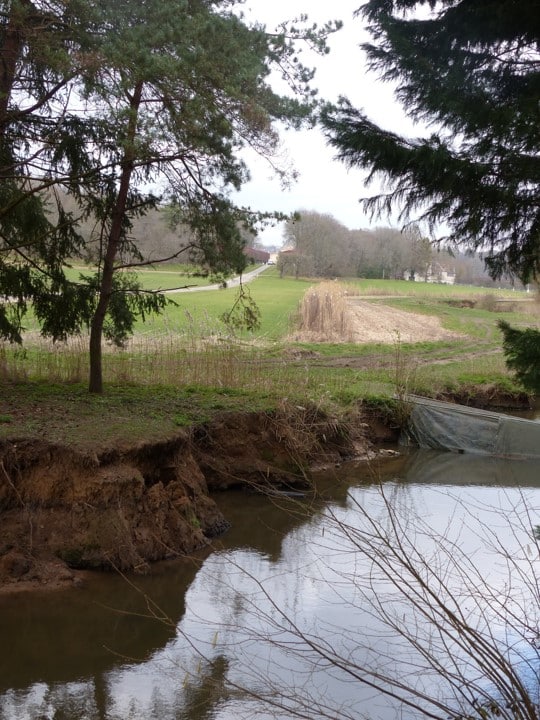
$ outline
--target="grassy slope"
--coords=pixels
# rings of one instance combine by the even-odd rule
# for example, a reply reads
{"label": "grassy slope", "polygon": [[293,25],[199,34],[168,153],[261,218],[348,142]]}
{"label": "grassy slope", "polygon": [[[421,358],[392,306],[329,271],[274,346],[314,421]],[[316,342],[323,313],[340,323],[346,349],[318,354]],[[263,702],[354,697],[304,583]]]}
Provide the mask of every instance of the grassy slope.
{"label": "grassy slope", "polygon": [[[171,303],[161,317],[150,318],[140,330],[146,332],[161,332],[165,330],[175,332],[223,331],[219,317],[231,308],[238,294],[238,288],[229,288],[220,290],[188,293],[176,293],[169,296]],[[312,283],[305,280],[279,279],[275,270],[269,270],[246,286],[261,310],[261,326],[256,337],[272,340],[278,340],[287,332],[289,317],[296,308],[303,294]]]}
{"label": "grassy slope", "polygon": [[[4,391],[0,406],[0,437],[31,435],[89,445],[147,438],[174,432],[178,427],[209,418],[220,410],[271,409],[284,398],[298,404],[311,402],[339,412],[362,398],[391,398],[398,384],[428,395],[444,389],[457,390],[477,385],[519,390],[505,369],[496,322],[499,314],[480,309],[458,308],[447,304],[448,299],[479,297],[487,294],[486,289],[415,284],[397,281],[350,281],[365,295],[378,297],[372,302],[385,302],[411,311],[439,315],[445,327],[465,333],[464,340],[403,345],[287,344],[280,342],[289,329],[289,320],[311,281],[279,278],[275,269],[270,269],[248,286],[262,313],[261,329],[254,338],[246,335],[232,342],[218,317],[234,303],[236,289],[174,295],[177,305],[170,305],[163,316],[139,325],[134,343],[128,351],[107,351],[105,365],[107,389],[104,397],[89,397],[85,389],[87,371],[86,340],[75,341],[67,348],[53,348],[32,339],[23,350],[4,348],[0,357],[0,371],[4,379]],[[525,305],[503,316],[515,324],[530,324]],[[147,273],[149,287],[157,282],[151,271]],[[386,292],[396,297],[382,297]]]}
{"label": "grassy slope", "polygon": [[[211,276],[210,277],[197,274],[187,266],[179,264],[177,265],[172,264],[158,268],[149,267],[138,271],[134,273],[144,289],[148,290],[159,291],[187,287],[197,287],[211,284],[217,282],[216,278]],[[67,278],[74,282],[79,282],[81,275],[91,275],[95,269],[90,267],[87,271],[83,266],[74,266],[65,270]]]}

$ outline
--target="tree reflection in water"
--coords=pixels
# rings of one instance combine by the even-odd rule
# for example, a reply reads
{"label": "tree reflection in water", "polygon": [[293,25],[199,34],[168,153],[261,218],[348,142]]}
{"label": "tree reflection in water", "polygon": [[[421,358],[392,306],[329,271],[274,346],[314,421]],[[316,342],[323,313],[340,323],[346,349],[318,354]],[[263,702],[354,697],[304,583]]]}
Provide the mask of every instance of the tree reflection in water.
{"label": "tree reflection in water", "polygon": [[[417,453],[406,462],[393,463],[388,470],[391,481],[378,482],[383,475],[358,465],[340,485],[336,501],[307,499],[293,504],[294,518],[286,530],[281,514],[278,533],[269,538],[267,553],[255,504],[250,505],[248,524],[258,522],[257,551],[231,533],[231,545],[211,554],[193,576],[181,606],[186,609],[165,635],[168,640],[141,663],[123,662],[78,682],[39,684],[0,696],[0,718],[8,720],[34,720],[39,717],[114,720],[143,717],[152,720],[247,720],[252,718],[358,720],[362,718],[463,718],[474,720],[538,720],[538,640],[540,593],[537,582],[539,550],[534,531],[540,520],[540,483],[537,467],[430,453]],[[271,533],[272,519],[264,514],[265,531]],[[267,513],[269,501],[261,500],[261,513]],[[178,601],[178,583],[169,588]]]}

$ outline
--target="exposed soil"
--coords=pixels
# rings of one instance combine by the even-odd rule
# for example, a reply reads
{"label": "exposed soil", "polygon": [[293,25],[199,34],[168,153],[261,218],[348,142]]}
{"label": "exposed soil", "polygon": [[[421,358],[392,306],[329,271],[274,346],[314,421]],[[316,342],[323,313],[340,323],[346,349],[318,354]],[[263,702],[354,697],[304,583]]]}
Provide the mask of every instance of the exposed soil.
{"label": "exposed soil", "polygon": [[324,333],[316,332],[312,330],[295,331],[291,338],[298,342],[323,342],[327,340],[338,342],[393,344],[397,342],[407,342],[440,341],[456,339],[463,339],[463,335],[443,328],[440,318],[401,310],[379,302],[372,302],[356,297],[347,298],[345,329],[345,334],[340,336],[339,327],[332,327],[332,337],[325,337]]}
{"label": "exposed soil", "polygon": [[349,457],[368,456],[372,441],[393,435],[376,417],[367,425],[360,411],[346,422],[325,416],[314,408],[285,407],[273,413],[227,413],[209,423],[178,432],[167,440],[93,453],[36,440],[5,440],[0,443],[0,592],[48,587],[53,588],[81,582],[83,569],[113,569],[144,572],[152,562],[192,552],[229,527],[209,492],[239,485],[253,490],[286,490],[309,484],[308,465],[335,464]]}
{"label": "exposed soil", "polygon": [[376,302],[366,302],[352,297],[349,301],[354,318],[354,341],[360,343],[395,343],[397,339],[401,342],[441,341],[456,338],[463,338],[460,334],[443,328],[439,318],[401,310]]}

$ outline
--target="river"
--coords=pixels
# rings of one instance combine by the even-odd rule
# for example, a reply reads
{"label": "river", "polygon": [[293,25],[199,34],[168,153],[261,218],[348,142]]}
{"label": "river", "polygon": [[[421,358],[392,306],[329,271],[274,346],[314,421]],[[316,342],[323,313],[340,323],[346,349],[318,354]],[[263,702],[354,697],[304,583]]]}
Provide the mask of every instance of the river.
{"label": "river", "polygon": [[[128,720],[239,720],[243,718],[345,718],[444,717],[492,698],[504,700],[505,685],[481,658],[502,658],[530,694],[537,693],[538,646],[538,547],[534,530],[540,523],[540,476],[537,463],[507,461],[428,451],[416,451],[372,465],[355,463],[317,476],[317,493],[300,498],[268,497],[233,491],[215,497],[233,528],[211,548],[192,558],[161,564],[146,577],[93,576],[83,588],[63,593],[40,593],[0,597],[0,719],[5,720]],[[464,625],[476,636],[461,641]]]}

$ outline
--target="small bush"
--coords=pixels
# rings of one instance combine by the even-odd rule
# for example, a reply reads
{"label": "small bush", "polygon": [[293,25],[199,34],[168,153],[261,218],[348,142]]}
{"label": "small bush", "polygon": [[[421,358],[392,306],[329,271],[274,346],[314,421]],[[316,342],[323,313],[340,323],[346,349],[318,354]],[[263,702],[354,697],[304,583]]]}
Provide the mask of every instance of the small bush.
{"label": "small bush", "polygon": [[480,297],[477,302],[476,306],[477,308],[491,312],[496,312],[499,308],[499,298],[491,293],[489,293]]}
{"label": "small bush", "polygon": [[503,348],[508,368],[514,371],[516,377],[526,389],[535,393],[540,394],[540,331],[532,328],[527,328],[523,330],[512,327],[500,319],[498,325],[503,335]]}

